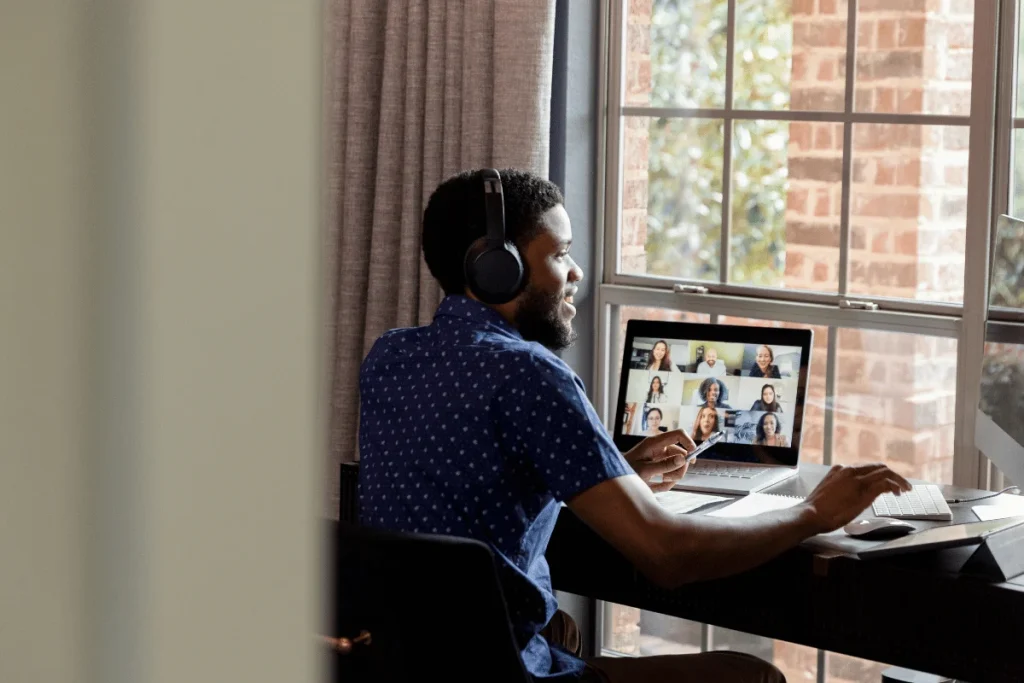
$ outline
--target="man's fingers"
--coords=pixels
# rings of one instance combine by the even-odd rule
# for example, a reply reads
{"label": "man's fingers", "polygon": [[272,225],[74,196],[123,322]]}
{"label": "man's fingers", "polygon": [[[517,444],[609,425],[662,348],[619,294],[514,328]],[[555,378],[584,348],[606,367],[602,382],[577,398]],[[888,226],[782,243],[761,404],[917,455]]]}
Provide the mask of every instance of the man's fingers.
{"label": "man's fingers", "polygon": [[668,446],[667,446],[658,453],[652,455],[649,459],[650,461],[655,462],[678,456],[686,456],[687,452],[683,447],[673,444]]}
{"label": "man's fingers", "polygon": [[676,429],[654,436],[648,438],[645,440],[655,446],[663,446],[677,443],[681,445],[690,452],[697,447],[691,437],[683,429]]}
{"label": "man's fingers", "polygon": [[884,466],[868,473],[860,477],[861,481],[867,484],[870,484],[877,480],[889,480],[895,482],[896,486],[894,493],[899,493],[903,491],[909,491],[911,487],[910,483],[903,477]]}
{"label": "man's fingers", "polygon": [[644,478],[648,479],[652,476],[672,472],[686,466],[685,455],[677,455],[657,461],[650,461],[643,463],[642,467],[644,471]]}
{"label": "man's fingers", "polygon": [[675,470],[669,472],[663,473],[663,479],[667,480],[670,479],[674,481],[678,481],[682,479],[685,475],[688,470],[689,464],[685,462],[683,466]]}
{"label": "man's fingers", "polygon": [[901,488],[901,484],[897,481],[887,477],[874,479],[866,489],[870,499],[867,504],[870,505],[880,495],[887,492],[898,493]]}
{"label": "man's fingers", "polygon": [[675,481],[665,481],[658,483],[650,483],[649,485],[653,492],[657,493],[671,490],[675,483]]}
{"label": "man's fingers", "polygon": [[882,463],[869,463],[850,466],[846,468],[852,476],[862,477],[873,473],[887,469],[886,465]]}

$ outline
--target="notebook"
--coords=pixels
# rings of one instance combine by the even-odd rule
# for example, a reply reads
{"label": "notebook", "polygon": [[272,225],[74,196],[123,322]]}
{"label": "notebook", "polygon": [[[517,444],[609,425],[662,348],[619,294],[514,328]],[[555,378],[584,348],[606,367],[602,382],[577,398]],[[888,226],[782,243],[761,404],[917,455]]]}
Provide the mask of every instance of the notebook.
{"label": "notebook", "polygon": [[1019,516],[1024,516],[1024,507],[1013,505],[980,505],[972,507],[972,510],[979,520],[986,521],[998,520],[1008,518]]}
{"label": "notebook", "polygon": [[668,512],[678,514],[687,513],[710,504],[728,500],[727,497],[707,495],[682,491],[673,490],[654,494],[658,501]]}
{"label": "notebook", "polygon": [[800,497],[753,492],[729,505],[711,512],[707,516],[726,517],[748,517],[771,511],[789,508],[801,503],[805,500]]}

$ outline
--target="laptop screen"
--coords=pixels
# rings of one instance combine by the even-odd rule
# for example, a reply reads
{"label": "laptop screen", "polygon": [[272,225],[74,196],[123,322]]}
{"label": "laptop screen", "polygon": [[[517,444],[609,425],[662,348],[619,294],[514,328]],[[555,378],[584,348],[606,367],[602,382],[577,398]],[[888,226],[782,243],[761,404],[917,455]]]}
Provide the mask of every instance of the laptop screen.
{"label": "laptop screen", "polygon": [[681,427],[697,443],[716,431],[725,431],[725,439],[699,458],[796,466],[798,459],[812,339],[812,330],[640,321],[629,321],[620,381],[614,437],[618,446],[625,451],[646,437]]}

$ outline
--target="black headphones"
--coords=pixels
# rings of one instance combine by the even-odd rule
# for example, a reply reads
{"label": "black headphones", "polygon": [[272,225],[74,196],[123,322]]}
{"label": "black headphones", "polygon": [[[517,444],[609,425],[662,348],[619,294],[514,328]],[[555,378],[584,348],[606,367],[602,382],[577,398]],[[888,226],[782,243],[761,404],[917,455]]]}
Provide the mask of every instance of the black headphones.
{"label": "black headphones", "polygon": [[486,235],[473,242],[464,256],[464,274],[466,283],[475,296],[486,304],[501,304],[509,302],[519,294],[524,283],[524,267],[519,253],[514,244],[505,239],[503,191],[499,172],[494,169],[485,169],[480,172],[483,184],[486,219]]}

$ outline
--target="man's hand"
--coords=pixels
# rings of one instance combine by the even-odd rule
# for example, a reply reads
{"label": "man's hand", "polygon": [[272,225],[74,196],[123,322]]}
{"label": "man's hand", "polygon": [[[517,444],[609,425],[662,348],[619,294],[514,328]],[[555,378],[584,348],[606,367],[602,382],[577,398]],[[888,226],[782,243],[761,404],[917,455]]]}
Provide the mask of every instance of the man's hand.
{"label": "man's hand", "polygon": [[[682,430],[672,430],[659,435],[646,438],[636,446],[625,454],[625,458],[641,478],[655,492],[667,491],[684,476],[687,470],[686,455],[696,448],[691,437]],[[662,475],[661,483],[651,481],[656,475]]]}
{"label": "man's hand", "polygon": [[897,494],[911,489],[911,483],[882,464],[847,466],[835,465],[820,483],[808,496],[805,503],[813,514],[816,533],[830,532],[849,523],[873,503],[877,496],[886,492]]}

